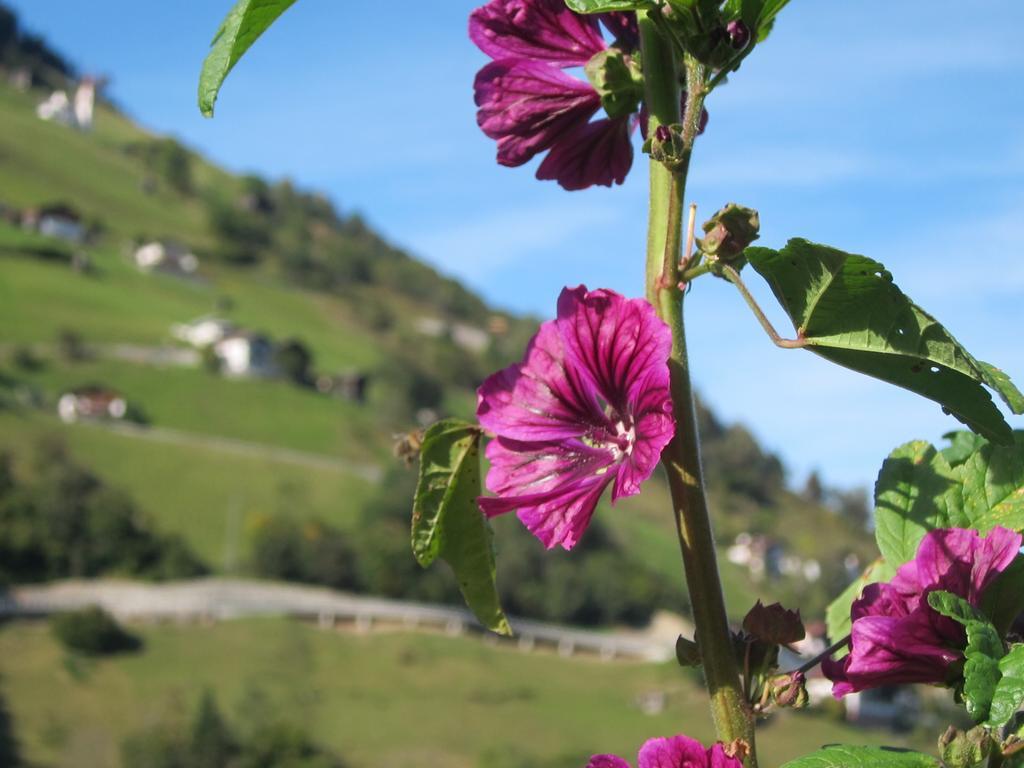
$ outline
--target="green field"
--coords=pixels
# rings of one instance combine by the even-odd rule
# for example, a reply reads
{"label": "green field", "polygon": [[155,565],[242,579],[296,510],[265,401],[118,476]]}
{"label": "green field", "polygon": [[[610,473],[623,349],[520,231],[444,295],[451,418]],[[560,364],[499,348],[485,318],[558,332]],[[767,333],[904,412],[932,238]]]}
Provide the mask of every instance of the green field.
{"label": "green field", "polygon": [[65,426],[53,417],[34,414],[17,415],[0,411],[0,450],[19,450],[41,435],[62,435],[74,456],[114,487],[127,491],[161,531],[179,534],[211,568],[237,572],[248,551],[248,532],[253,523],[264,515],[283,515],[299,520],[317,518],[345,528],[351,525],[359,508],[374,491],[373,485],[347,471],[305,466],[290,462],[233,455],[218,449],[151,442],[110,432],[93,425]]}
{"label": "green field", "polygon": [[[189,718],[204,687],[214,690],[229,719],[238,720],[259,701],[278,717],[307,727],[316,740],[333,748],[354,768],[476,768],[487,751],[542,757],[578,755],[580,768],[590,753],[611,751],[632,757],[644,738],[683,731],[705,741],[713,738],[702,689],[674,664],[655,665],[560,658],[550,653],[522,654],[512,646],[492,647],[474,638],[455,639],[421,634],[381,633],[365,636],[324,631],[284,620],[245,620],[209,626],[142,628],[146,648],[139,654],[69,665],[43,623],[17,623],[0,629],[0,684],[28,760],[62,768],[116,767],[117,746],[126,733],[165,718]],[[892,743],[892,734],[851,729],[826,717],[788,714],[769,722],[759,735],[763,765],[773,766],[828,742]],[[636,706],[639,695],[664,692],[666,709],[659,715],[646,715]]]}

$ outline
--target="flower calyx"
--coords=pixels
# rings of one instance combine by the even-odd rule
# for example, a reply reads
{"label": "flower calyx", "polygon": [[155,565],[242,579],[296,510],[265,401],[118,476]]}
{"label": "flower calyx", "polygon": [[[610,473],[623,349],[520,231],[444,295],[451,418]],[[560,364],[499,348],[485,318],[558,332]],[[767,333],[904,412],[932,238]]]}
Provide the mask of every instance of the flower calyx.
{"label": "flower calyx", "polygon": [[695,640],[691,640],[679,634],[675,647],[676,658],[681,667],[696,667],[702,665],[702,658],[698,644]]}
{"label": "flower calyx", "polygon": [[998,749],[998,745],[991,731],[983,726],[977,726],[966,731],[950,726],[938,740],[938,748],[944,765],[950,768],[973,768],[977,766],[986,765],[991,754]]}
{"label": "flower calyx", "polygon": [[745,617],[743,623],[744,631],[762,641],[773,645],[788,645],[804,639],[806,633],[799,610],[794,611],[786,609],[779,602],[766,606],[759,599]]}
{"label": "flower calyx", "polygon": [[610,119],[625,118],[638,111],[640,103],[644,95],[643,75],[634,57],[629,56],[617,47],[609,47],[597,53],[589,59],[584,68],[588,80],[600,97],[602,106]]}
{"label": "flower calyx", "polygon": [[762,698],[757,707],[758,711],[764,711],[770,704],[782,708],[805,708],[809,702],[809,698],[806,688],[806,679],[803,673],[799,670],[792,672],[773,676],[766,683],[762,694]]}
{"label": "flower calyx", "polygon": [[675,173],[684,167],[686,160],[686,151],[683,136],[683,124],[658,125],[653,134],[647,138],[642,149],[654,160],[660,162],[671,172]]}
{"label": "flower calyx", "polygon": [[715,0],[666,0],[663,15],[688,53],[700,62],[716,70],[731,69],[748,46],[752,37],[751,31],[743,22],[739,22],[746,31],[745,39],[735,21],[727,21],[720,4]]}
{"label": "flower calyx", "polygon": [[759,238],[760,220],[756,210],[733,203],[728,203],[701,226],[705,236],[696,240],[697,246],[709,262],[715,262],[741,268],[745,262],[742,256],[743,252],[748,246]]}

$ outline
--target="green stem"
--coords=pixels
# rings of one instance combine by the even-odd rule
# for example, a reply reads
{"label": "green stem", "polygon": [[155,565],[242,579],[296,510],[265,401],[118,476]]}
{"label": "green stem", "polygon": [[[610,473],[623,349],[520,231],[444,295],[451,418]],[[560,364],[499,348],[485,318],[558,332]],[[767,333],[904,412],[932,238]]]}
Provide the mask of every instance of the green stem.
{"label": "green stem", "polygon": [[[742,740],[748,746],[745,768],[757,768],[753,715],[745,698],[731,640],[702,473],[694,396],[690,376],[683,317],[683,293],[679,287],[683,201],[690,154],[699,129],[707,73],[704,66],[686,57],[687,103],[682,117],[684,156],[677,172],[671,172],[658,162],[651,162],[651,192],[647,265],[647,297],[673,332],[673,345],[670,363],[676,434],[661,456],[668,475],[687,584],[718,738],[727,743]],[[663,37],[647,11],[639,14],[644,61],[646,101],[652,118],[648,130],[653,132],[659,124],[679,123],[680,113],[677,62],[672,44]]]}
{"label": "green stem", "polygon": [[778,333],[746,286],[739,274],[733,267],[724,264],[721,268],[721,273],[736,287],[764,330],[776,346],[788,349],[802,348],[807,346],[806,340],[800,339],[785,339]]}

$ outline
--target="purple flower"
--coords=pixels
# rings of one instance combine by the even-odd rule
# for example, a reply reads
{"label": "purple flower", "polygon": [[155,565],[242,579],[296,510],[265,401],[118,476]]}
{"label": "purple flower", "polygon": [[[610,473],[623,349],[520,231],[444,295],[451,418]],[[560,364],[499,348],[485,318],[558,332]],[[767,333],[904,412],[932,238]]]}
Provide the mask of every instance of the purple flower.
{"label": "purple flower", "polygon": [[975,531],[955,528],[930,531],[923,539],[913,560],[901,566],[890,583],[869,584],[852,606],[851,652],[839,661],[826,660],[821,667],[833,684],[833,694],[838,698],[850,693],[889,684],[945,682],[949,666],[962,658],[967,638],[960,624],[934,611],[927,603],[927,593],[939,590],[952,592],[978,607],[986,589],[1017,555],[1022,543],[1021,534],[996,526],[985,539]]}
{"label": "purple flower", "polygon": [[[565,189],[576,190],[595,185],[609,186],[623,182],[632,162],[633,150],[630,135],[637,120],[631,115],[589,122],[601,108],[601,97],[591,84],[567,74],[562,69],[580,67],[607,49],[598,19],[569,11],[563,0],[493,0],[470,15],[469,30],[472,41],[494,60],[478,72],[474,86],[479,124],[485,134],[498,141],[498,163],[513,167],[524,164],[541,152],[552,150],[538,170],[537,178],[557,180]],[[600,15],[600,21],[616,36],[616,44],[630,51],[638,45],[635,14],[609,13]]]}
{"label": "purple flower", "polygon": [[[701,743],[684,735],[671,737],[649,739],[641,748],[638,757],[638,768],[742,768],[742,761],[736,757],[729,756],[721,743],[717,743],[710,748],[705,749]],[[627,761],[614,755],[593,755],[585,768],[631,768]]]}
{"label": "purple flower", "polygon": [[559,545],[570,550],[580,539],[605,488],[612,483],[612,500],[638,493],[641,483],[651,475],[674,431],[668,364],[672,334],[645,300],[625,298],[609,290],[588,291],[584,286],[561,291],[556,320],[545,322],[529,344],[523,361],[490,376],[479,389],[477,414],[480,424],[495,435],[485,452],[491,464],[485,487],[497,496],[479,498],[480,507],[489,517],[516,510],[521,521],[549,548]]}

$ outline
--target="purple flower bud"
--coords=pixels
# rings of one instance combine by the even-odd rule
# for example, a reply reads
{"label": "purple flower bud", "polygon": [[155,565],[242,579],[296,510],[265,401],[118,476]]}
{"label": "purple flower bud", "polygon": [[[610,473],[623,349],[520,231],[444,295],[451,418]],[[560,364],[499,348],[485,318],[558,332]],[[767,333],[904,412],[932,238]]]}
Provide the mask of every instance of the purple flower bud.
{"label": "purple flower bud", "polygon": [[738,51],[744,50],[749,44],[751,40],[751,33],[750,28],[741,20],[737,19],[728,23],[726,30],[732,48]]}
{"label": "purple flower bud", "polygon": [[660,143],[667,143],[671,141],[672,136],[670,128],[666,125],[662,124],[657,127],[655,134],[655,139]]}

